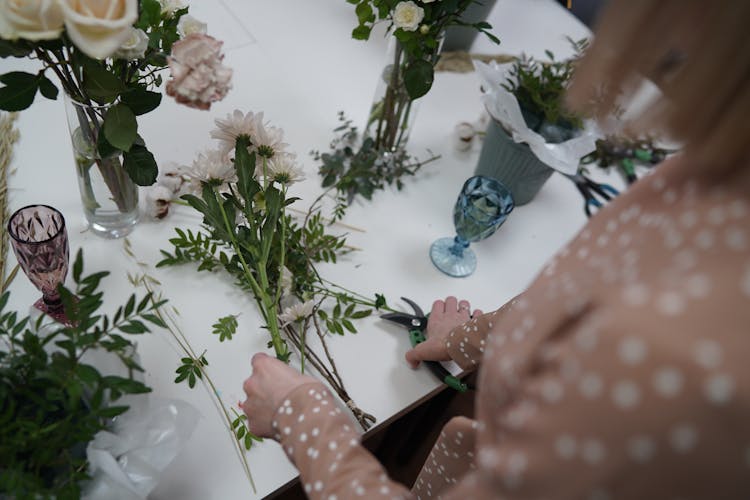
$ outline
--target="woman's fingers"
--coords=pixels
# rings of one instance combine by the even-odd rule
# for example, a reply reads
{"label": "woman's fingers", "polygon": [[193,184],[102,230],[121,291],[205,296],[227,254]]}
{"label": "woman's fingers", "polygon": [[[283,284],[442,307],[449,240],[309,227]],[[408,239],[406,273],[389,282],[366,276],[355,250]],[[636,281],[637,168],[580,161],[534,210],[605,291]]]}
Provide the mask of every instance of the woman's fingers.
{"label": "woman's fingers", "polygon": [[446,313],[450,313],[454,312],[458,310],[458,302],[457,298],[453,296],[450,296],[445,299],[445,311]]}

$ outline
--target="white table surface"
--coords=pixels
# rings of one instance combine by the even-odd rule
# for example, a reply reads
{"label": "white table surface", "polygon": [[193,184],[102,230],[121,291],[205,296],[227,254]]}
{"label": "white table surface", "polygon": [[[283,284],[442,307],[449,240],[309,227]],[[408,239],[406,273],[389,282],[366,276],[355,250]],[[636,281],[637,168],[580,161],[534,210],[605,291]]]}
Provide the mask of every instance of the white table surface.
{"label": "white table surface", "polygon": [[[494,309],[525,288],[544,262],[585,223],[580,195],[568,180],[554,174],[531,204],[517,208],[494,237],[473,245],[479,259],[476,274],[464,279],[448,278],[433,267],[427,253],[432,240],[453,234],[451,210],[464,180],[473,174],[480,146],[465,154],[452,150],[451,135],[455,123],[476,120],[481,110],[477,75],[438,73],[432,91],[421,101],[409,146],[412,153],[425,157],[427,148],[443,157],[406,182],[402,192],[390,189],[376,194],[372,202],[356,201],[344,220],[367,231],[350,233],[348,243],[362,249],[334,265],[320,267],[328,279],[365,294],[384,293],[392,306],[401,306],[398,296],[408,296],[428,309],[433,300],[451,294],[467,298],[484,310]],[[307,152],[327,149],[341,109],[357,123],[363,124],[384,59],[386,40],[376,32],[367,44],[349,38],[356,21],[353,6],[341,0],[192,0],[190,13],[208,23],[209,33],[225,41],[226,63],[234,69],[234,90],[208,113],[181,107],[165,96],[159,109],[139,119],[140,131],[159,162],[190,163],[197,151],[213,146],[209,134],[214,120],[236,109],[265,113],[266,118],[286,131],[286,140],[304,165],[308,179],[293,188],[293,194],[310,201],[320,192],[317,168]],[[139,337],[139,350],[153,396],[185,399],[201,410],[202,419],[180,455],[170,465],[150,499],[243,499],[263,497],[294,478],[297,474],[276,443],[268,440],[247,454],[258,491],[252,494],[227,432],[205,389],[173,383],[180,356],[163,332]],[[136,269],[118,241],[103,240],[85,231],[62,101],[48,101],[39,96],[30,109],[21,113],[18,123],[21,134],[12,165],[17,171],[10,180],[10,210],[32,203],[46,203],[60,209],[67,219],[72,255],[83,246],[87,273],[107,269],[112,275],[104,281],[106,305],[113,308],[133,292],[125,273]],[[266,350],[267,339],[252,300],[238,291],[224,274],[196,273],[194,268],[175,267],[150,271],[163,283],[162,290],[181,314],[179,321],[197,352],[208,351],[209,371],[227,405],[242,399],[241,383],[250,373],[249,358],[256,352]],[[381,424],[440,387],[427,369],[409,370],[402,357],[409,346],[406,332],[373,317],[359,323],[360,334],[331,338],[329,343],[348,391],[360,407],[374,414]],[[498,47],[479,37],[474,52],[542,55],[547,47],[562,57],[571,53],[563,35],[581,39],[589,31],[552,0],[499,0],[490,19],[503,44]],[[187,207],[177,207],[165,222],[141,221],[130,238],[138,258],[155,264],[175,226],[199,226],[199,218]],[[231,343],[221,343],[209,332],[216,318],[240,313],[240,329]],[[39,294],[21,273],[12,285],[11,305],[23,311]],[[27,61],[1,60],[0,72],[31,66]]]}

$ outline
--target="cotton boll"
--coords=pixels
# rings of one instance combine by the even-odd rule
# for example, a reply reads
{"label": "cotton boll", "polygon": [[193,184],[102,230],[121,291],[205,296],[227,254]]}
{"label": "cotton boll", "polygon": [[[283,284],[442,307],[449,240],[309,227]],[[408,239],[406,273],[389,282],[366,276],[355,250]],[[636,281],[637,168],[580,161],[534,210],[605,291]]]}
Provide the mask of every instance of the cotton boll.
{"label": "cotton boll", "polygon": [[474,128],[469,122],[461,122],[454,127],[453,140],[454,148],[458,151],[467,151],[471,149],[476,133]]}
{"label": "cotton boll", "polygon": [[163,219],[168,215],[171,202],[173,198],[173,192],[168,188],[162,185],[157,184],[148,188],[146,195],[146,213],[153,219]]}

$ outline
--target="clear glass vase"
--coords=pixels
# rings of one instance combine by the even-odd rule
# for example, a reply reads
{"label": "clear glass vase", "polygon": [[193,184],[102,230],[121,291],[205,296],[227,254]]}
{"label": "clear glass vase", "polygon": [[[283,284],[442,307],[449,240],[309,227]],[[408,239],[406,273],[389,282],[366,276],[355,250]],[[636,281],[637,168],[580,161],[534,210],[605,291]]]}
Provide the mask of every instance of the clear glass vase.
{"label": "clear glass vase", "polygon": [[[382,153],[392,153],[404,149],[408,140],[416,115],[418,100],[411,99],[405,87],[403,78],[404,70],[409,63],[409,56],[395,36],[391,36],[387,51],[385,66],[380,75],[373,102],[365,129],[364,136],[373,140],[375,149]],[[442,44],[442,39],[430,57],[430,63],[434,66]]]}
{"label": "clear glass vase", "polygon": [[[138,203],[138,187],[131,179],[123,167],[123,155],[121,151],[97,146],[103,133],[103,122],[105,114],[111,105],[85,104],[74,100],[66,95],[65,99],[67,116],[80,195],[85,216],[91,229],[95,234],[107,238],[119,238],[127,235],[132,231],[139,218]],[[101,151],[109,149],[104,155]]]}

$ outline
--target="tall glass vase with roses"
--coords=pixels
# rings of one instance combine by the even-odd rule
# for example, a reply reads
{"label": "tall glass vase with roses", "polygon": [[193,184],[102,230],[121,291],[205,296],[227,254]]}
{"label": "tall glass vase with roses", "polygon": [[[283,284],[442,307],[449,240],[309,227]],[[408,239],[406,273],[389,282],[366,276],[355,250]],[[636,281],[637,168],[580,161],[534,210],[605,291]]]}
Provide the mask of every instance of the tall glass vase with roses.
{"label": "tall glass vase with roses", "polygon": [[483,32],[492,40],[499,44],[498,39],[488,31],[492,27],[485,22],[469,23],[463,19],[464,11],[477,0],[422,0],[418,1],[380,0],[347,0],[355,5],[359,23],[352,33],[354,39],[367,40],[375,23],[381,21],[389,23],[388,31],[392,36],[386,64],[381,76],[364,134],[372,138],[378,151],[392,153],[404,148],[415,116],[415,100],[427,94],[432,86],[434,78],[434,67],[437,62],[445,30],[450,26],[463,26]]}
{"label": "tall glass vase with roses", "polygon": [[[157,163],[138,132],[137,116],[153,111],[161,103],[161,94],[153,90],[162,84],[161,70],[169,66],[174,70],[169,93],[185,104],[204,109],[228,92],[231,71],[221,65],[220,43],[204,34],[205,25],[187,15],[187,9],[177,0],[29,0],[22,2],[0,1],[0,57],[30,58],[39,61],[41,67],[37,73],[14,71],[0,75],[0,110],[17,111],[30,107],[38,92],[48,99],[58,99],[59,89],[48,76],[53,73],[65,95],[69,126],[84,213],[93,231],[105,237],[119,237],[129,233],[138,219],[138,185],[153,185],[158,175]],[[196,55],[194,48],[197,43],[201,48]],[[201,74],[203,78],[189,78],[194,74]]]}

